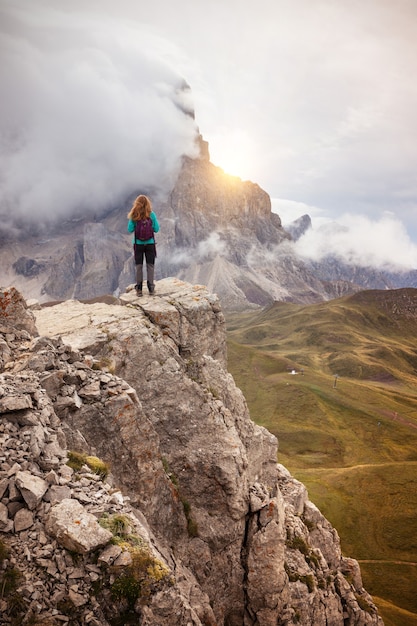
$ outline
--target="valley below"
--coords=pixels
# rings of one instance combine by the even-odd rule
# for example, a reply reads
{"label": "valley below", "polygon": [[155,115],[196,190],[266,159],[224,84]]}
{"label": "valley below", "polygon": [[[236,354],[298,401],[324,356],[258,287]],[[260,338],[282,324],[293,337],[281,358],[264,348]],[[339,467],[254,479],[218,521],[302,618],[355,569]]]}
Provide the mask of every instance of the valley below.
{"label": "valley below", "polygon": [[228,367],[245,396],[253,420],[269,429],[279,440],[278,460],[298,479],[306,485],[311,499],[336,528],[341,538],[343,552],[356,558],[360,563],[364,586],[372,595],[387,626],[409,626],[417,624],[417,422],[417,289],[401,289],[388,291],[367,291],[328,302],[310,305],[277,303],[257,313],[231,314],[227,317],[228,333]]}

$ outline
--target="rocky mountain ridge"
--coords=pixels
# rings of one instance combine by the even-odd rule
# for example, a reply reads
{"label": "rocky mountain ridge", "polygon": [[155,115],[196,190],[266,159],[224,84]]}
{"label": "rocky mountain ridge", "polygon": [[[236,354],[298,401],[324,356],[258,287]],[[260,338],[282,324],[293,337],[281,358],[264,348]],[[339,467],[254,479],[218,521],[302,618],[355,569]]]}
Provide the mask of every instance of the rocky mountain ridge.
{"label": "rocky mountain ridge", "polygon": [[309,500],[305,487],[277,463],[277,441],[273,435],[250,420],[245,400],[227,370],[224,318],[218,298],[203,287],[167,278],[158,283],[158,296],[138,298],[130,287],[115,304],[68,301],[44,309],[32,303],[33,312],[14,288],[0,291],[0,435],[2,444],[0,462],[0,573],[2,590],[0,608],[4,624],[89,624],[104,626],[112,624],[266,626],[301,623],[305,626],[383,624],[371,599],[363,588],[357,561],[342,556],[337,532]]}
{"label": "rocky mountain ridge", "polygon": [[[272,212],[270,197],[257,184],[227,175],[211,163],[207,143],[200,138],[200,158],[185,158],[177,180],[168,197],[161,198],[156,190],[137,190],[151,195],[161,226],[157,239],[156,279],[173,276],[189,282],[203,284],[219,295],[224,310],[250,309],[268,305],[274,301],[291,301],[301,303],[313,303],[356,292],[364,288],[395,288],[405,286],[417,286],[417,272],[395,273],[350,266],[335,258],[325,258],[319,263],[309,262],[297,256],[291,243],[311,226],[310,216],[303,216],[286,230],[282,226],[279,216]],[[14,285],[27,299],[35,298],[42,302],[70,299],[89,299],[108,294],[119,295],[134,279],[134,271],[131,238],[126,232],[126,216],[132,200],[131,196],[122,205],[92,219],[79,218],[53,224],[44,232],[26,232],[21,227],[18,238],[3,241],[0,250],[0,285]]]}

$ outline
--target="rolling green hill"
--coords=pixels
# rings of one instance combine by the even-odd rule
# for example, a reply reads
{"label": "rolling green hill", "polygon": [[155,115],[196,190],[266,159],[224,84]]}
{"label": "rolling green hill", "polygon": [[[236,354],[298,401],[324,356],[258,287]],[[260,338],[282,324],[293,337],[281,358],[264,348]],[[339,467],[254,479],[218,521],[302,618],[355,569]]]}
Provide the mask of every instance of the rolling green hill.
{"label": "rolling green hill", "polygon": [[408,626],[417,624],[417,438],[417,289],[401,289],[389,291],[367,291],[328,302],[311,305],[277,303],[260,312],[230,315],[227,320],[229,370],[244,393],[254,421],[265,426],[279,438],[278,460],[307,486],[311,499],[339,531],[344,554],[357,558],[360,563],[365,586],[378,604],[386,626]]}

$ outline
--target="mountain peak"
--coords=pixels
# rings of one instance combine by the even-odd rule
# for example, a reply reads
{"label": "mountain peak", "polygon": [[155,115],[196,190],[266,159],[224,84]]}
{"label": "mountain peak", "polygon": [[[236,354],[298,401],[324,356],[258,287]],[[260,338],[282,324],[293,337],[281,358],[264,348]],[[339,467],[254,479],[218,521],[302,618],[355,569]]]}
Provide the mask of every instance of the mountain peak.
{"label": "mountain peak", "polygon": [[[289,301],[305,303],[324,301],[366,288],[391,288],[417,285],[417,271],[396,273],[348,264],[343,259],[328,255],[317,261],[301,257],[295,242],[312,228],[309,215],[304,215],[284,229],[279,216],[271,211],[271,198],[258,184],[229,175],[211,162],[207,143],[200,134],[196,138],[199,158],[183,157],[181,169],[168,195],[149,190],[161,227],[157,237],[158,255],[155,270],[157,280],[173,276],[192,283],[202,283],[218,294],[226,311],[233,311],[265,307],[276,301]],[[72,298],[87,299],[109,294],[117,297],[135,279],[131,237],[126,231],[126,215],[132,199],[130,195],[126,202],[101,215],[64,221],[42,235],[31,230],[26,237],[23,230],[19,240],[4,242],[0,249],[0,279],[3,284],[12,284],[28,298],[35,298],[42,302]],[[332,237],[336,225],[331,225],[328,237]]]}
{"label": "mountain peak", "polygon": [[285,226],[285,230],[290,233],[294,241],[296,241],[310,229],[312,225],[311,219],[309,215],[305,214],[289,224]]}

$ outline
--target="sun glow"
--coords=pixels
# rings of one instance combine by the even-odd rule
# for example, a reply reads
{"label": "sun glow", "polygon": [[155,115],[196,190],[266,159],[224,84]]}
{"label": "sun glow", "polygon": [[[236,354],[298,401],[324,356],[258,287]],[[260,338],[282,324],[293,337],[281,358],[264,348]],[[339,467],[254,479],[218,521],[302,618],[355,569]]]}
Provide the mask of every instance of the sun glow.
{"label": "sun glow", "polygon": [[244,179],[253,179],[255,175],[253,158],[254,152],[251,140],[245,131],[238,129],[219,134],[211,139],[209,144],[210,150],[210,161],[223,169],[226,174]]}

